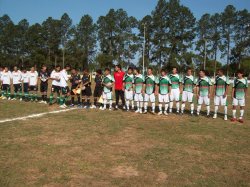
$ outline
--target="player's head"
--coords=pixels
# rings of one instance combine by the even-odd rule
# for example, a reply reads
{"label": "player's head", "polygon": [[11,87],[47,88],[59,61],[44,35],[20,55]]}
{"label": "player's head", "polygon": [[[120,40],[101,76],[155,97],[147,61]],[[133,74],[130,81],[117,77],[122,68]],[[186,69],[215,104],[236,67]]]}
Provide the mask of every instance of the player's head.
{"label": "player's head", "polygon": [[115,65],[115,71],[121,71],[121,66],[122,65],[119,64]]}
{"label": "player's head", "polygon": [[90,74],[89,73],[89,72],[88,68],[84,68],[83,70],[83,74],[86,75]]}
{"label": "player's head", "polygon": [[9,70],[7,66],[5,66],[4,69],[5,72],[9,72],[7,71]]}
{"label": "player's head", "polygon": [[193,69],[189,68],[187,70],[187,75],[190,76],[192,75],[192,70]]}
{"label": "player's head", "polygon": [[132,74],[133,72],[133,68],[131,67],[129,67],[127,71],[128,74]]}
{"label": "player's head", "polygon": [[25,67],[23,67],[22,70],[25,74],[27,72],[27,68]]}
{"label": "player's head", "polygon": [[66,64],[65,66],[65,70],[68,71],[71,69],[71,65],[70,64]]}
{"label": "player's head", "polygon": [[140,69],[138,68],[134,68],[134,74],[136,74],[136,75],[140,73]]}
{"label": "player's head", "polygon": [[109,68],[105,68],[105,72],[104,70],[105,75],[109,75],[110,73],[110,69]]}
{"label": "player's head", "polygon": [[147,74],[150,75],[152,75],[153,71],[153,70],[150,66],[147,70]]}
{"label": "player's head", "polygon": [[172,73],[175,74],[177,74],[178,70],[177,67],[173,67],[172,69]]}
{"label": "player's head", "polygon": [[35,71],[35,67],[33,65],[30,69],[31,72],[34,72]]}
{"label": "player's head", "polygon": [[55,68],[55,71],[58,72],[61,70],[61,66],[59,65],[58,64]]}
{"label": "player's head", "polygon": [[71,74],[74,75],[77,73],[77,72],[75,68],[72,68],[71,70]]}
{"label": "player's head", "polygon": [[101,74],[102,76],[102,70],[100,69],[99,68],[96,72],[96,74],[100,76]]}
{"label": "player's head", "polygon": [[205,77],[206,73],[205,70],[204,71],[203,69],[199,71],[199,76],[201,77]]}
{"label": "player's head", "polygon": [[237,77],[241,79],[242,77],[243,79],[244,71],[240,69],[240,70],[237,71]]}
{"label": "player's head", "polygon": [[46,65],[42,65],[41,69],[42,71],[46,71],[47,70],[47,66]]}
{"label": "player's head", "polygon": [[15,71],[19,70],[18,69],[17,66],[14,66],[13,69]]}
{"label": "player's head", "polygon": [[161,69],[161,76],[165,76],[167,73],[166,69]]}
{"label": "player's head", "polygon": [[223,69],[219,69],[217,72],[217,73],[219,76],[223,76],[224,74],[224,70]]}

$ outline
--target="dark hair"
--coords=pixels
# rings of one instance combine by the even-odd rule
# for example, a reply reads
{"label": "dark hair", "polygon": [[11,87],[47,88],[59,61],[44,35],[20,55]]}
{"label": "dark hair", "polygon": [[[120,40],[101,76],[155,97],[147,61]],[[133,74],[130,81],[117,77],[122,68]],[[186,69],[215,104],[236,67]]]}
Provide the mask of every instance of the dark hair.
{"label": "dark hair", "polygon": [[222,69],[218,69],[218,71],[224,73],[224,70]]}
{"label": "dark hair", "polygon": [[128,70],[132,70],[133,72],[133,68],[132,67],[128,67]]}
{"label": "dark hair", "polygon": [[161,72],[163,72],[167,73],[167,70],[163,68],[162,67]]}
{"label": "dark hair", "polygon": [[192,72],[192,68],[188,67],[190,68],[187,68],[187,71],[191,70]]}
{"label": "dark hair", "polygon": [[110,68],[105,68],[105,71],[109,71],[110,73]]}
{"label": "dark hair", "polygon": [[118,64],[116,65],[114,66],[117,67],[120,69],[121,69],[121,65],[120,64]]}
{"label": "dark hair", "polygon": [[66,64],[65,67],[65,68],[69,67],[67,68],[71,68],[71,65],[70,64]]}
{"label": "dark hair", "polygon": [[173,66],[172,69],[176,69],[178,72],[178,68],[175,66]]}
{"label": "dark hair", "polygon": [[244,74],[244,71],[242,69],[238,69],[240,70],[237,70],[237,74],[240,73],[240,74]]}
{"label": "dark hair", "polygon": [[206,74],[206,71],[203,69],[199,70]]}
{"label": "dark hair", "polygon": [[101,75],[102,74],[102,70],[101,69],[97,69],[99,70],[96,70],[96,74],[97,73]]}
{"label": "dark hair", "polygon": [[139,73],[140,73],[140,69],[137,67],[135,67],[134,70],[135,70]]}
{"label": "dark hair", "polygon": [[149,70],[149,68],[152,72],[153,68],[151,67],[146,68]]}
{"label": "dark hair", "polygon": [[44,63],[41,67],[42,68],[47,67]]}
{"label": "dark hair", "polygon": [[89,72],[89,69],[88,68],[84,68],[83,71]]}
{"label": "dark hair", "polygon": [[56,65],[55,68],[61,68],[61,66],[60,65]]}

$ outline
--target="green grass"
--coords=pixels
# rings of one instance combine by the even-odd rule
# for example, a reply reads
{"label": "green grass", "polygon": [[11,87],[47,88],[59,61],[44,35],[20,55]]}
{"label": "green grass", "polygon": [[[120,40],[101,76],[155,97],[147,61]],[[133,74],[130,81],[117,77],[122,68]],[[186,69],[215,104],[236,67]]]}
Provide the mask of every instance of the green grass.
{"label": "green grass", "polygon": [[[31,119],[4,123],[0,124],[0,186],[125,186],[228,186],[250,186],[250,108],[246,107],[246,115],[244,126],[237,123],[226,122],[221,118],[215,120],[203,117],[179,116],[173,114],[167,117],[148,114],[144,115],[119,111],[76,110],[58,114],[50,114],[42,118]],[[55,109],[40,104],[9,101],[0,101],[0,119],[27,115],[33,113],[38,113]]]}

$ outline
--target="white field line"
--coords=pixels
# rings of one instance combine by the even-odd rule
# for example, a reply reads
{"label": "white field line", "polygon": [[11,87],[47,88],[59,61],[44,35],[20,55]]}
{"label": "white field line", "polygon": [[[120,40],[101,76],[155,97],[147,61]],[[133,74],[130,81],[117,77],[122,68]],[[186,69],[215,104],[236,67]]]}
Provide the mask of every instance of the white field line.
{"label": "white field line", "polygon": [[58,110],[54,111],[41,113],[28,115],[28,116],[19,117],[15,118],[11,118],[2,120],[0,120],[0,123],[10,122],[20,120],[24,120],[32,118],[36,118],[41,117],[48,114],[55,114],[69,111],[74,110],[77,108],[72,108],[70,109]]}

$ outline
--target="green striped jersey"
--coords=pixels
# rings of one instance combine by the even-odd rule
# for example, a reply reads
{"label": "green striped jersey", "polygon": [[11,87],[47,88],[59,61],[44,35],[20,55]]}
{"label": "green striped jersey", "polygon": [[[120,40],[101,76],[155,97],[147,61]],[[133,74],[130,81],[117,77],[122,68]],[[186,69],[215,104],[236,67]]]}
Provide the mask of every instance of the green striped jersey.
{"label": "green striped jersey", "polygon": [[234,97],[237,99],[244,99],[245,97],[245,89],[248,88],[248,84],[247,79],[244,78],[240,79],[236,78],[234,81],[233,86],[234,89],[235,87]]}
{"label": "green striped jersey", "polygon": [[130,90],[132,88],[134,76],[133,74],[125,74],[123,80],[123,81],[125,84],[125,88],[126,90]]}
{"label": "green striped jersey", "polygon": [[199,88],[199,95],[202,96],[208,96],[209,90],[212,85],[211,79],[207,77],[202,77],[204,78],[200,78],[198,79],[196,84]]}
{"label": "green striped jersey", "polygon": [[[112,77],[114,76],[108,75],[106,76],[104,76],[102,82],[105,84],[111,83],[115,82],[114,78]],[[112,92],[112,86],[111,88],[104,86],[103,92],[104,91],[106,93]]]}
{"label": "green striped jersey", "polygon": [[192,76],[188,76],[186,75],[183,79],[182,84],[183,82],[183,91],[192,92],[193,94],[193,90],[195,85],[195,81],[193,76],[191,75]]}
{"label": "green striped jersey", "polygon": [[147,75],[145,78],[145,93],[147,94],[151,94],[153,93],[155,89],[156,77],[153,75]]}
{"label": "green striped jersey", "polygon": [[215,94],[217,96],[223,96],[225,93],[227,86],[230,84],[229,81],[228,77],[227,77],[223,75],[224,76],[216,76],[215,81],[215,87],[216,85]]}
{"label": "green striped jersey", "polygon": [[171,81],[169,77],[167,76],[161,76],[157,81],[157,83],[159,87],[159,94],[164,95],[168,94],[169,92],[169,86],[171,86]]}
{"label": "green striped jersey", "polygon": [[141,93],[143,88],[144,80],[144,76],[140,74],[136,75],[134,77],[133,85],[134,83],[135,91],[134,89],[135,93]]}
{"label": "green striped jersey", "polygon": [[172,87],[170,88],[174,89],[178,89],[179,87],[179,83],[181,83],[182,82],[180,77],[179,74],[170,74],[169,77],[172,83]]}

